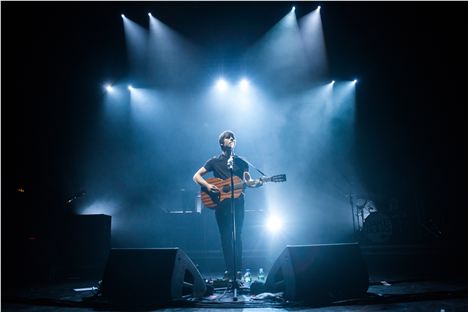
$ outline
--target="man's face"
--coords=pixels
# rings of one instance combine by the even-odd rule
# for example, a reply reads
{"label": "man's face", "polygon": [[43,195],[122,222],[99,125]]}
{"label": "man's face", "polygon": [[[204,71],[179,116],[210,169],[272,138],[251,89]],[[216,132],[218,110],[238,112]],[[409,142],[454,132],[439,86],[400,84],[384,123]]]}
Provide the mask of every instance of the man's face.
{"label": "man's face", "polygon": [[226,147],[230,147],[228,148],[234,149],[236,142],[236,141],[233,136],[228,136],[224,138],[224,140],[223,145]]}

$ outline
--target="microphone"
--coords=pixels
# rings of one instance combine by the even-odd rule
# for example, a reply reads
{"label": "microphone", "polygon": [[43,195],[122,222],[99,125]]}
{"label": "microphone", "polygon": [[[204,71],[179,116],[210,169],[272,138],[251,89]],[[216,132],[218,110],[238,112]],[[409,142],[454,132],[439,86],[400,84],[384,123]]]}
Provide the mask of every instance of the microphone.
{"label": "microphone", "polygon": [[234,153],[233,155],[233,151],[231,148],[230,155],[230,156],[227,162],[227,165],[229,169],[233,169],[233,165],[234,159],[233,160]]}

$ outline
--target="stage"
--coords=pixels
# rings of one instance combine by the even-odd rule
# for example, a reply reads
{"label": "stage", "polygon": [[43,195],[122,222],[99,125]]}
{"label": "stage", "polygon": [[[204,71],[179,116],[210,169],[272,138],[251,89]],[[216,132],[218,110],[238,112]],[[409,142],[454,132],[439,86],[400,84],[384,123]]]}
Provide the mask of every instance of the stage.
{"label": "stage", "polygon": [[[361,250],[369,271],[369,287],[365,296],[358,298],[349,298],[345,300],[326,302],[306,302],[302,300],[285,300],[282,293],[256,292],[245,283],[241,282],[237,301],[233,301],[233,292],[225,287],[221,282],[224,275],[220,272],[200,272],[209,289],[201,298],[194,298],[187,294],[181,299],[169,301],[155,305],[141,305],[133,301],[129,307],[113,304],[100,294],[101,280],[78,277],[56,280],[31,282],[13,287],[3,284],[2,307],[3,311],[66,311],[149,310],[164,310],[168,311],[180,309],[196,311],[202,309],[243,309],[288,310],[303,311],[307,310],[322,311],[382,311],[386,310],[399,311],[465,311],[468,304],[468,283],[465,250],[454,246],[434,245],[362,246]],[[251,282],[257,282],[258,276],[253,272]],[[348,277],[343,275],[341,283],[347,283]]]}
{"label": "stage", "polygon": [[[294,309],[296,311],[312,310],[317,311],[385,311],[389,310],[396,311],[465,311],[468,304],[468,285],[466,281],[456,280],[398,281],[387,280],[389,281],[374,281],[369,288],[366,298],[339,302],[324,306],[310,306],[292,302],[288,303],[271,299],[258,299],[247,294],[241,294],[237,302],[232,302],[232,295],[228,294],[219,300],[220,294],[216,297],[206,298],[196,301],[175,302],[164,306],[153,308],[157,310],[175,311],[183,308],[187,311],[198,311],[202,309],[248,309],[252,308],[277,311]],[[119,310],[119,307],[111,307],[102,302],[91,299],[95,291],[74,291],[74,289],[96,287],[99,282],[95,280],[84,280],[80,281],[70,281],[45,285],[38,285],[25,289],[12,290],[2,298],[2,311],[94,311]]]}
{"label": "stage", "polygon": [[[466,42],[467,2],[428,3],[420,2],[186,2],[26,2],[2,1],[2,187],[2,311],[73,311],[211,309],[239,309],[357,311],[468,311],[468,248],[466,242],[468,213],[464,203],[466,159],[462,151],[466,141],[466,73],[468,68]],[[239,243],[243,270],[250,268],[255,281],[261,267],[265,273],[266,292],[257,292],[243,284],[237,301],[219,285],[226,267],[227,233],[217,210],[204,207],[201,175],[217,177],[211,160],[229,155],[238,159],[238,178],[248,172],[253,180],[271,182],[257,188],[246,186],[240,211]],[[162,296],[166,300],[154,307],[132,297],[144,292],[146,300]],[[118,300],[122,294],[131,307],[110,303],[102,286]],[[192,297],[185,292],[190,283],[202,295]],[[232,131],[232,137],[219,137],[226,130]]]}

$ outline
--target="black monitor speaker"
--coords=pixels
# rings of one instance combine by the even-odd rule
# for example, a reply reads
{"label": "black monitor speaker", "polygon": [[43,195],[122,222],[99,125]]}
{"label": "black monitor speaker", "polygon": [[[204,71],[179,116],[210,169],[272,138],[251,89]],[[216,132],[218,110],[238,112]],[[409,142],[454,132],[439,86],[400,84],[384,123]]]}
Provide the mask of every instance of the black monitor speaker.
{"label": "black monitor speaker", "polygon": [[287,246],[274,263],[267,277],[265,288],[268,292],[284,292],[284,299],[295,301],[301,301],[320,304],[338,300],[360,298],[365,295],[369,286],[369,279],[368,270],[361,253],[360,246],[356,243],[340,244],[305,245],[297,246]]}
{"label": "black monitor speaker", "polygon": [[187,294],[196,298],[203,296],[206,290],[206,285],[199,271],[187,255],[180,248],[149,248],[147,249],[111,249],[101,286],[103,296],[113,304],[129,306],[140,306],[157,305],[180,299]]}

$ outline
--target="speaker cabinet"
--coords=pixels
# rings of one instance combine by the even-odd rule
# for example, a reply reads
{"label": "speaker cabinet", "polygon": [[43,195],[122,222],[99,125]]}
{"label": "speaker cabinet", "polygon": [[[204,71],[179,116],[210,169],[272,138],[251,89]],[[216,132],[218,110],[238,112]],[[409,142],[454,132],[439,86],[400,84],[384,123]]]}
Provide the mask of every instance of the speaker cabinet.
{"label": "speaker cabinet", "polygon": [[111,303],[129,306],[139,306],[156,305],[178,299],[185,295],[191,295],[197,298],[202,297],[206,290],[206,285],[200,273],[188,256],[180,248],[151,248],[149,249],[111,249],[101,286],[103,296],[109,299]]}
{"label": "speaker cabinet", "polygon": [[274,263],[267,277],[265,287],[268,292],[284,292],[284,298],[288,300],[301,301],[320,304],[336,300],[359,298],[366,294],[369,284],[369,277],[367,267],[363,259],[359,245],[355,243],[342,244],[307,245],[299,246],[287,246]]}
{"label": "speaker cabinet", "polygon": [[66,224],[65,234],[62,239],[63,247],[65,254],[65,266],[68,267],[68,276],[77,276],[93,278],[97,278],[101,277],[104,271],[111,246],[111,216],[102,214],[100,215],[73,215]]}

